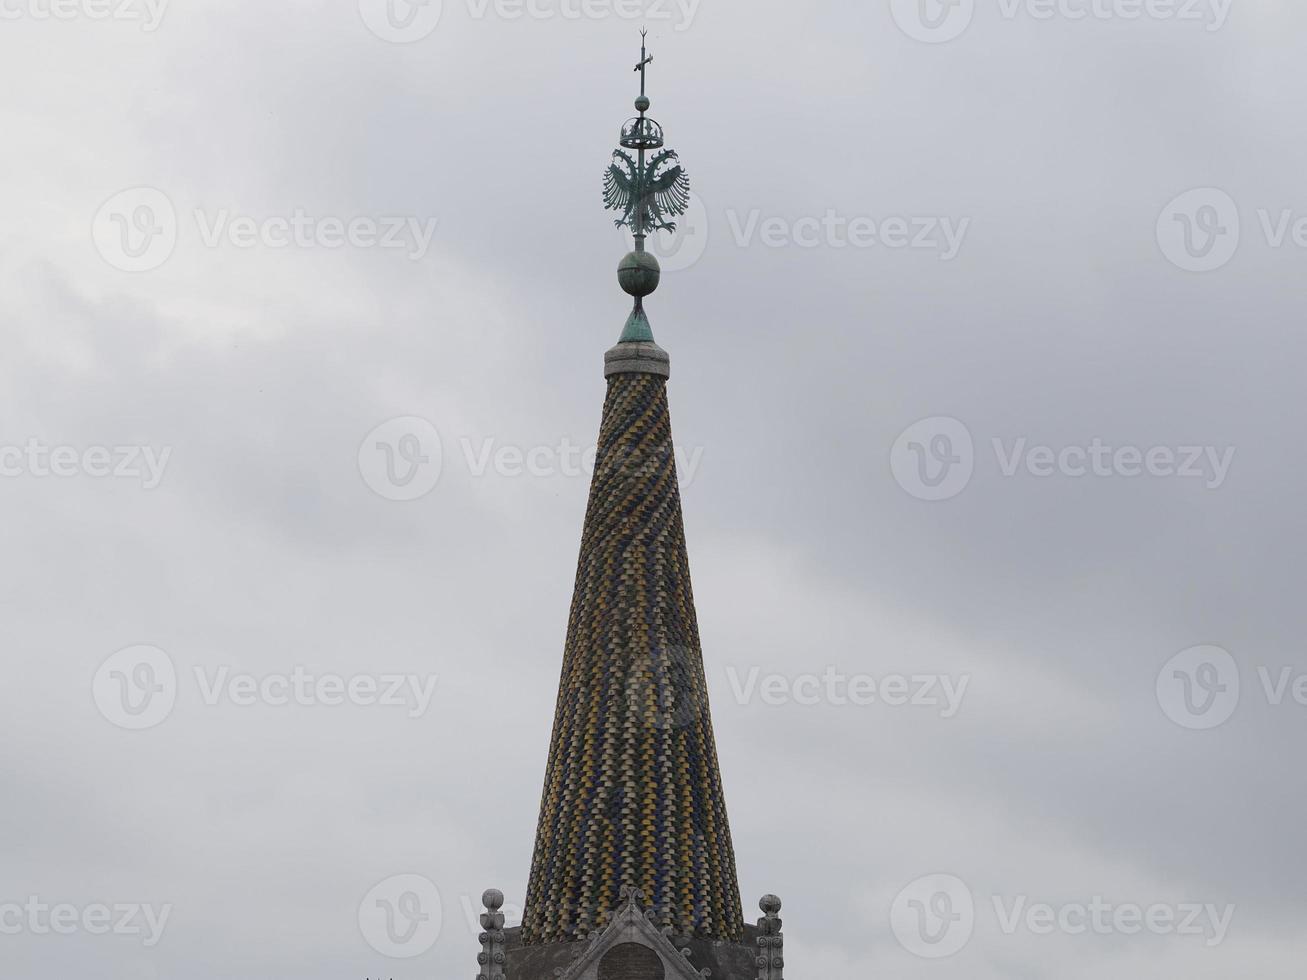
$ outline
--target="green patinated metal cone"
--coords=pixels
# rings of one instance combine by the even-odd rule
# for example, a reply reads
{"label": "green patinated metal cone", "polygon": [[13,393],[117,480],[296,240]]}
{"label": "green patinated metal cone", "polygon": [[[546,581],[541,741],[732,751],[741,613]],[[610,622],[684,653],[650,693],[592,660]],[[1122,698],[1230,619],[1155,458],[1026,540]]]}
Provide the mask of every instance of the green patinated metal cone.
{"label": "green patinated metal cone", "polygon": [[653,343],[654,339],[651,326],[642,306],[638,306],[629,316],[618,343]]}

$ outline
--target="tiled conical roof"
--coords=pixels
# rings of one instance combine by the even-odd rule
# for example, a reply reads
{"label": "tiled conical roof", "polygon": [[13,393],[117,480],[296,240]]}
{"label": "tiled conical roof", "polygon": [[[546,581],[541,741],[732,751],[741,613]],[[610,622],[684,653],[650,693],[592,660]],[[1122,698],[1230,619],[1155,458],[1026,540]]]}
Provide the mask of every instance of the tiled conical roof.
{"label": "tiled conical roof", "polygon": [[718,766],[687,556],[666,389],[666,356],[655,345],[627,343],[610,352],[608,388],[569,621],[560,686],[522,930],[523,942],[536,945],[586,937],[621,907],[624,886],[642,890],[657,926],[702,938],[739,941],[745,934],[733,851]]}

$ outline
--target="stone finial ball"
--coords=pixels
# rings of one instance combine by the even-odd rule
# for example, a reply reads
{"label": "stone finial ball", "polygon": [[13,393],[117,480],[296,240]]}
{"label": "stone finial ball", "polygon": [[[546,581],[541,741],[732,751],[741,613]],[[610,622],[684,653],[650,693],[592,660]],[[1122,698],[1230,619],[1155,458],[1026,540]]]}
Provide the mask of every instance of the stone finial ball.
{"label": "stone finial ball", "polygon": [[651,101],[647,96],[641,95],[635,101],[635,108],[640,112],[647,112],[651,105]]}
{"label": "stone finial ball", "polygon": [[778,913],[782,907],[781,899],[775,895],[771,894],[767,894],[759,901],[759,906],[762,911],[769,914]]}
{"label": "stone finial ball", "polygon": [[661,276],[660,264],[655,256],[648,252],[630,252],[622,259],[618,267],[618,279],[623,291],[634,297],[642,297],[650,295],[658,288]]}
{"label": "stone finial ball", "polygon": [[503,906],[504,900],[504,895],[500,890],[491,888],[487,890],[483,893],[482,900],[483,905],[492,912],[498,911]]}

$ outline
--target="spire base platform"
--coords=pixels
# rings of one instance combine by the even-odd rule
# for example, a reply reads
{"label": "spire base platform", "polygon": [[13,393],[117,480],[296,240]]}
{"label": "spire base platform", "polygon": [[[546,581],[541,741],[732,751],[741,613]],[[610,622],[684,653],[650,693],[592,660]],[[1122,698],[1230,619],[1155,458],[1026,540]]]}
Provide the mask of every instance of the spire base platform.
{"label": "spire base platform", "polygon": [[628,341],[624,340],[605,353],[605,378],[626,374],[645,374],[654,375],[665,379],[670,377],[670,356],[653,341]]}

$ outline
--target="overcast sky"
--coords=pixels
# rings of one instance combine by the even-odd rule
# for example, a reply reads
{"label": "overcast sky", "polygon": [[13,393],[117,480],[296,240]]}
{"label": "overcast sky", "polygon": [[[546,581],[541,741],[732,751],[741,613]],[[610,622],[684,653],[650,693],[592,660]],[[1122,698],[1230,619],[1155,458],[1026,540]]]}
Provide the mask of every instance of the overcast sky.
{"label": "overcast sky", "polygon": [[493,885],[520,907],[528,871],[594,440],[603,396],[602,359],[629,310],[613,272],[628,244],[601,209],[600,178],[637,89],[638,26],[650,26],[652,104],[698,195],[678,236],[658,243],[666,275],[648,313],[672,361],[671,395],[698,612],[746,915],[765,891],[782,895],[792,978],[1300,978],[1307,949],[1304,629],[1303,272],[1307,267],[1304,6],[1275,0],[955,0],[778,3],[771,0],[454,0],[418,8],[361,0],[0,0],[0,465],[3,679],[0,689],[0,974],[121,980],[443,978],[476,975],[478,896]]}

